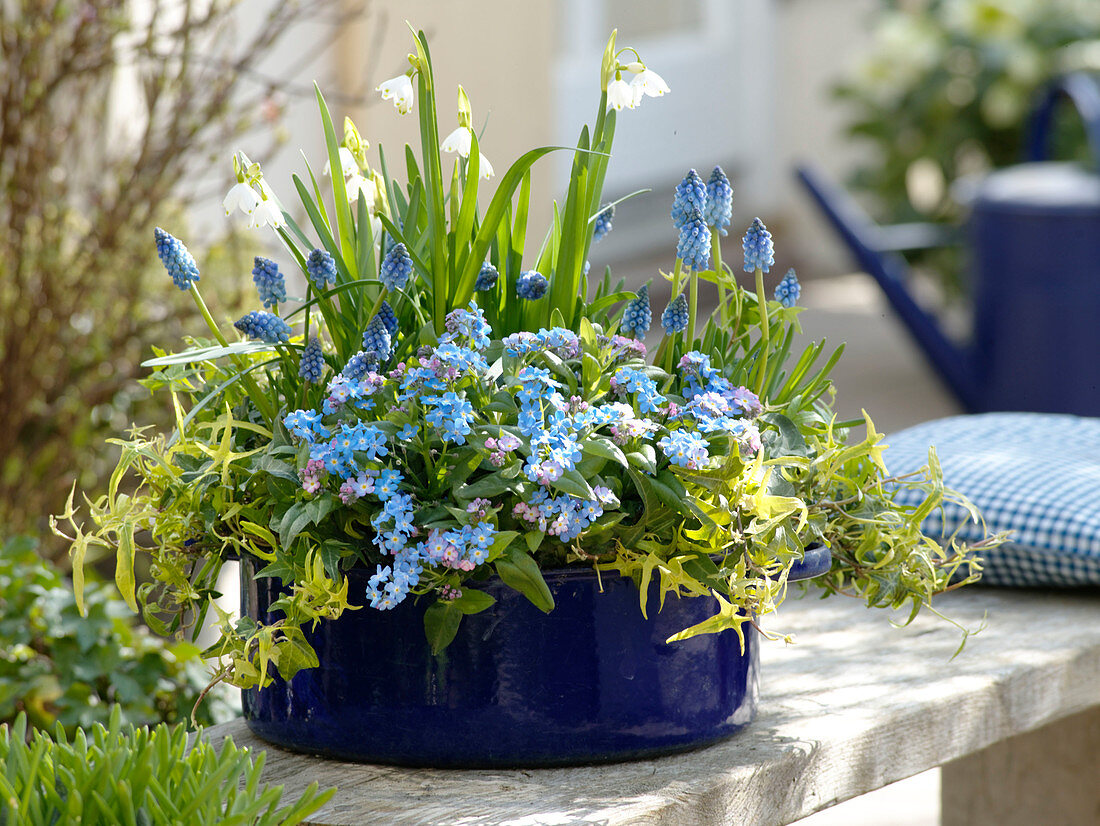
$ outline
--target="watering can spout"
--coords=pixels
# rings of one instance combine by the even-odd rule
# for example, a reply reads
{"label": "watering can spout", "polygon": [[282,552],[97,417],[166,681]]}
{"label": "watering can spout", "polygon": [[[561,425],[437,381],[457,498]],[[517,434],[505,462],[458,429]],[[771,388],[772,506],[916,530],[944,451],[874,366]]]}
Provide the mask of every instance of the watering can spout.
{"label": "watering can spout", "polygon": [[971,352],[959,348],[946,336],[937,320],[917,304],[909,293],[904,280],[907,265],[895,251],[937,245],[939,229],[929,225],[877,226],[844,190],[834,185],[810,165],[800,165],[797,170],[798,177],[857,258],[860,267],[877,281],[891,305],[934,368],[961,403],[970,411],[981,408]]}

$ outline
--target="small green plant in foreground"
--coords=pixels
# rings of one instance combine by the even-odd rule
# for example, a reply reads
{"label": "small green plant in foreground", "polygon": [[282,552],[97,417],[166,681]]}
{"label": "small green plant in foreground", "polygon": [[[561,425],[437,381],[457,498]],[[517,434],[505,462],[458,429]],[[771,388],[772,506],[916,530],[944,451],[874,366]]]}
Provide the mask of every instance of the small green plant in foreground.
{"label": "small green plant in foreground", "polygon": [[[60,722],[71,735],[76,727],[107,722],[113,705],[125,722],[138,725],[183,722],[208,679],[197,647],[185,641],[168,641],[154,635],[137,622],[113,586],[89,581],[84,590],[85,617],[81,617],[71,585],[52,565],[37,555],[35,539],[16,537],[0,543],[0,724],[12,722],[22,710],[33,727],[51,729]],[[198,722],[208,725],[232,717],[229,707],[216,696],[213,704],[206,702],[198,712]]]}
{"label": "small green plant in foreground", "polygon": [[210,824],[262,826],[269,824],[296,824],[321,807],[335,791],[318,792],[316,783],[310,785],[296,803],[279,808],[283,788],[260,785],[265,753],[255,756],[227,739],[219,751],[199,737],[189,748],[186,729],[162,724],[152,729],[122,725],[120,710],[115,706],[106,728],[98,723],[69,740],[59,724],[53,739],[39,731],[27,742],[27,717],[21,713],[12,726],[0,726],[0,826],[35,826],[64,823],[140,826],[147,824]]}

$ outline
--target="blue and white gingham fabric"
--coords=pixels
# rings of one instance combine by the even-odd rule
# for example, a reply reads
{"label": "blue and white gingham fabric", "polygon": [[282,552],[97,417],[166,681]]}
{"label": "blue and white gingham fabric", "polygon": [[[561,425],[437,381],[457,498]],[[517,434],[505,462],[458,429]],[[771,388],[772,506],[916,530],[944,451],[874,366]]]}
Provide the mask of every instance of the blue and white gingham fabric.
{"label": "blue and white gingham fabric", "polygon": [[[886,438],[885,463],[893,476],[915,470],[926,463],[929,445],[934,445],[942,466],[945,485],[965,495],[978,507],[990,532],[1014,530],[1008,543],[985,553],[984,584],[1014,586],[1100,586],[1100,418],[1034,413],[991,413],[944,418],[906,429]],[[966,511],[957,505],[945,504],[943,518],[934,513],[922,526],[930,536],[949,535],[962,524],[957,537],[968,542],[982,538],[982,525],[969,523]],[[898,496],[900,504],[916,504],[920,496],[904,490]]]}

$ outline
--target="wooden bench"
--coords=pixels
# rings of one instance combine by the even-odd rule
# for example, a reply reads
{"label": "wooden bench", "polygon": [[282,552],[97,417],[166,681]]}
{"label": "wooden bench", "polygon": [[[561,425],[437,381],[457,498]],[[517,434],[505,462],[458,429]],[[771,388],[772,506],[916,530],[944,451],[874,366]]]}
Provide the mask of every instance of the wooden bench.
{"label": "wooden bench", "polygon": [[960,633],[931,615],[903,629],[890,628],[887,615],[843,598],[789,600],[769,626],[795,635],[798,645],[764,644],[759,715],[745,731],[718,745],[675,757],[604,766],[553,770],[447,771],[349,764],[297,755],[264,745],[239,720],[209,729],[212,741],[231,734],[237,743],[268,751],[264,779],[284,785],[291,797],[312,780],[339,790],[310,824],[413,824],[549,826],[576,824],[735,824],[767,826],[787,824],[832,805],[937,766],[945,766],[942,782],[943,826],[1013,826],[1038,823],[1065,826],[1100,825],[1100,594],[971,589],[947,595],[937,604],[943,612],[969,626],[988,625],[951,661]]}

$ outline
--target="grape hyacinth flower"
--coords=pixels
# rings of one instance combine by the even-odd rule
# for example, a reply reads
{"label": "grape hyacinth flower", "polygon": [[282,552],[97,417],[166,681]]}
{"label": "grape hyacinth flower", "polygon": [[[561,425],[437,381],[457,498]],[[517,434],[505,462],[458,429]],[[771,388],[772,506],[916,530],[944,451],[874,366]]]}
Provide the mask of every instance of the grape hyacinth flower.
{"label": "grape hyacinth flower", "polygon": [[791,268],[777,286],[774,295],[775,300],[779,301],[784,307],[789,308],[793,307],[797,303],[801,290],[800,285],[796,275],[795,270]]}
{"label": "grape hyacinth flower", "polygon": [[252,271],[253,280],[260,298],[265,307],[274,308],[279,303],[286,301],[285,280],[276,263],[269,259],[257,256],[254,260],[254,267]]}
{"label": "grape hyacinth flower", "polygon": [[387,290],[392,292],[404,288],[413,270],[413,262],[403,243],[397,243],[389,250],[380,267],[380,279]]}
{"label": "grape hyacinth flower", "polygon": [[292,330],[287,323],[272,313],[261,311],[251,311],[236,322],[233,326],[248,338],[272,344],[288,341]]}
{"label": "grape hyacinth flower", "polygon": [[306,260],[306,269],[309,279],[317,289],[322,290],[329,284],[335,286],[337,277],[335,262],[331,254],[322,249],[313,249]]}
{"label": "grape hyacinth flower", "polygon": [[770,268],[774,263],[774,252],[772,237],[761,220],[757,217],[753,221],[743,237],[744,267],[744,272],[752,272],[758,268],[765,273],[769,272]]}
{"label": "grape hyacinth flower", "polygon": [[380,318],[382,323],[391,337],[397,332],[399,325],[397,317],[394,311],[388,301],[383,300],[380,305],[376,316]]}
{"label": "grape hyacinth flower", "polygon": [[385,322],[379,313],[372,318],[363,334],[363,348],[368,354],[373,353],[378,361],[386,360],[389,356],[392,348],[392,337]]}
{"label": "grape hyacinth flower", "polygon": [[184,291],[188,290],[193,282],[200,280],[200,274],[195,260],[183,243],[159,227],[155,227],[154,233],[158,256],[177,287]]}
{"label": "grape hyacinth flower", "polygon": [[499,273],[496,267],[490,262],[485,262],[479,271],[475,284],[475,291],[482,292],[492,289],[496,284],[499,278]]}
{"label": "grape hyacinth flower", "polygon": [[621,327],[622,333],[631,333],[637,338],[644,338],[652,323],[652,313],[648,291],[648,284],[644,284],[636,293],[636,297],[627,304],[624,312]]}
{"label": "grape hyacinth flower", "polygon": [[608,235],[612,229],[612,222],[614,217],[615,209],[614,204],[609,204],[598,213],[594,221],[593,242],[598,242]]}
{"label": "grape hyacinth flower", "polygon": [[730,224],[732,213],[732,190],[727,177],[720,166],[716,166],[712,172],[706,186],[707,199],[703,216],[707,225],[714,228],[724,237],[727,233],[726,227]]}
{"label": "grape hyacinth flower", "polygon": [[707,192],[705,184],[695,169],[691,169],[676,188],[673,205],[670,213],[675,227],[680,230],[692,216],[692,212],[697,211],[702,214],[706,208]]}
{"label": "grape hyacinth flower", "polygon": [[408,114],[414,106],[414,93],[410,75],[402,74],[381,83],[375,90],[380,92],[383,100],[392,99],[397,110],[401,114]]}
{"label": "grape hyacinth flower", "polygon": [[661,317],[661,323],[665,330],[667,335],[678,333],[686,329],[689,319],[689,311],[687,297],[682,292],[667,305]]}
{"label": "grape hyacinth flower", "polygon": [[310,383],[320,383],[325,363],[319,338],[314,335],[301,353],[299,370],[299,376]]}
{"label": "grape hyacinth flower", "polygon": [[517,281],[516,288],[517,295],[521,298],[528,300],[537,300],[545,294],[548,286],[548,280],[540,273],[534,270],[523,272]]}
{"label": "grape hyacinth flower", "polygon": [[358,381],[379,365],[378,353],[372,350],[370,351],[359,351],[349,359],[342,370],[340,375],[353,381]]}
{"label": "grape hyacinth flower", "polygon": [[700,211],[694,209],[681,227],[676,250],[677,257],[683,261],[685,267],[698,272],[709,268],[710,260],[711,233]]}

